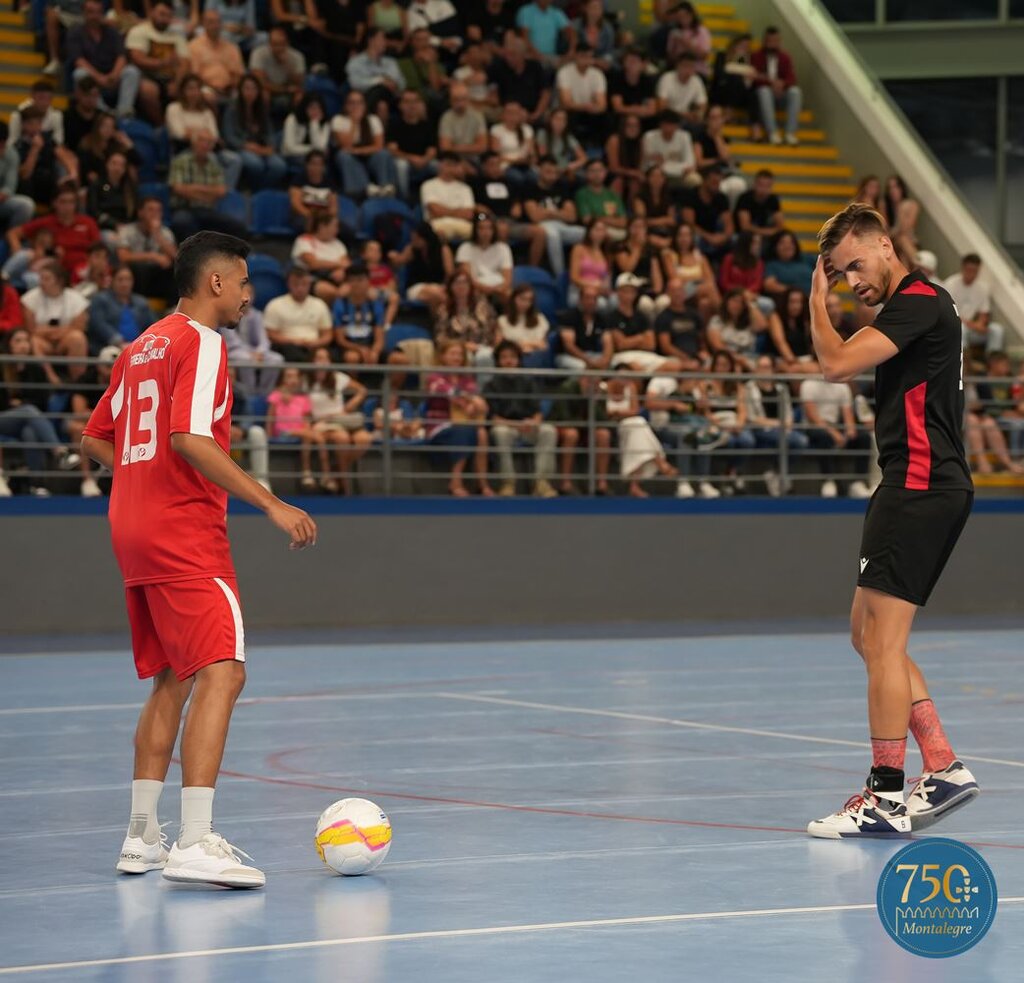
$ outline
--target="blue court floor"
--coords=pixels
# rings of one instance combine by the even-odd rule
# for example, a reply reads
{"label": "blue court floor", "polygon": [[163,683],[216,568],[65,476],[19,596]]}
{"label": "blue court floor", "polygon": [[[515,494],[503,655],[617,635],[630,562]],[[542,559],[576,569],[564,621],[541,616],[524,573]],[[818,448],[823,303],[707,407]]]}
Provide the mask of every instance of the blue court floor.
{"label": "blue court floor", "polygon": [[[927,960],[903,952],[884,934],[873,905],[878,874],[899,844],[813,841],[804,834],[805,822],[833,810],[861,786],[866,769],[863,669],[842,634],[780,635],[249,647],[250,682],[235,716],[216,804],[217,826],[268,872],[266,891],[249,893],[171,886],[156,873],[120,878],[113,870],[128,814],[132,731],[145,686],[134,680],[127,651],[11,655],[0,660],[0,975],[29,980],[186,981],[589,983],[648,981],[959,981],[1006,983],[1024,978],[1024,754],[1021,719],[1024,702],[1024,631],[968,631],[916,634],[912,651],[926,670],[948,733],[983,785],[983,797],[930,831],[973,843],[992,865],[1001,903],[991,934],[974,950],[953,959]],[[322,867],[312,845],[314,818],[333,800],[355,794],[374,799],[390,814],[396,834],[388,862],[373,876],[343,880]],[[161,802],[161,819],[178,820],[176,767]]]}

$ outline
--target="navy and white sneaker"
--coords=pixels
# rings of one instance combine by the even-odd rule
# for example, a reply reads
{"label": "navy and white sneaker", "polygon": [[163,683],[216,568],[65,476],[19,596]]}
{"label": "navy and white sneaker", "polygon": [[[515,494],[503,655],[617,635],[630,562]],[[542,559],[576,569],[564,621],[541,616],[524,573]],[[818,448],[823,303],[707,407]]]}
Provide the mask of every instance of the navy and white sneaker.
{"label": "navy and white sneaker", "polygon": [[[835,839],[867,837],[902,837],[911,834],[911,820],[905,804],[901,801],[878,794],[865,787],[861,794],[850,797],[839,812],[808,824],[807,831],[813,837]],[[887,794],[902,797],[902,792]]]}
{"label": "navy and white sneaker", "polygon": [[908,797],[906,805],[915,831],[927,828],[957,809],[969,803],[980,791],[976,779],[960,760],[955,760],[946,768],[937,772],[923,774]]}

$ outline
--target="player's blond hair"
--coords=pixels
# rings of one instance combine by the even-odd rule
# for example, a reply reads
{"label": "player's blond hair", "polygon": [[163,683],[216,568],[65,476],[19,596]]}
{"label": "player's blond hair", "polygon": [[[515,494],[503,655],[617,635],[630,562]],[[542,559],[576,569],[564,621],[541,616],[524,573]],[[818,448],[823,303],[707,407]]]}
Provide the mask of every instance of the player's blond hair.
{"label": "player's blond hair", "polygon": [[833,216],[823,225],[818,234],[819,251],[826,256],[833,250],[846,235],[852,233],[857,237],[868,235],[887,235],[888,231],[885,219],[882,214],[869,204],[855,201]]}

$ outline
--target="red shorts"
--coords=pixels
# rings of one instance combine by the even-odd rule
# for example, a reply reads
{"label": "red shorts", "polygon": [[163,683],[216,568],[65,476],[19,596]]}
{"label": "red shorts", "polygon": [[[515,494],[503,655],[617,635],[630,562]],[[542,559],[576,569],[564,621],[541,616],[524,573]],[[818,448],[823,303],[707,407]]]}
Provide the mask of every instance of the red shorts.
{"label": "red shorts", "polygon": [[204,579],[132,586],[126,588],[126,599],[136,667],[139,678],[150,678],[169,666],[182,681],[205,666],[224,660],[245,661],[243,624],[235,579],[210,578]]}

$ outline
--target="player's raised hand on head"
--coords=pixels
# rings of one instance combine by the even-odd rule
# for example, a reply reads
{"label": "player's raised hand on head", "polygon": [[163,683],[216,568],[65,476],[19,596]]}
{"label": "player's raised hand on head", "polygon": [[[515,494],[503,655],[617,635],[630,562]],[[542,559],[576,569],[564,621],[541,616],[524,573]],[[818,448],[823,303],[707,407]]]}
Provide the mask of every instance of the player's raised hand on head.
{"label": "player's raised hand on head", "polygon": [[823,296],[827,294],[835,282],[836,274],[827,257],[823,254],[819,254],[812,277],[811,295]]}
{"label": "player's raised hand on head", "polygon": [[302,549],[316,544],[317,530],[315,522],[305,511],[278,500],[267,512],[268,518],[280,529],[290,536],[289,549]]}

